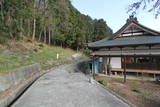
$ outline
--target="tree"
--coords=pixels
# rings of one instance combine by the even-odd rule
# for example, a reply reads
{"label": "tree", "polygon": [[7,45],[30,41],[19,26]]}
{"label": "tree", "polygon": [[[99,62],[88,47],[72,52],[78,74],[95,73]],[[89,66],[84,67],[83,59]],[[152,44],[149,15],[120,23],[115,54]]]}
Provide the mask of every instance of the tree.
{"label": "tree", "polygon": [[100,20],[95,19],[94,22],[94,28],[92,41],[97,41],[102,39],[108,36],[112,35],[112,30],[108,27],[106,23],[103,19],[98,19]]}
{"label": "tree", "polygon": [[143,10],[147,10],[149,12],[153,12],[155,14],[155,18],[157,18],[160,13],[160,0],[140,0],[136,2],[135,2],[129,6],[128,11],[129,12],[133,13],[132,14],[132,15],[136,14],[136,11],[142,8]]}
{"label": "tree", "polygon": [[111,29],[109,28],[104,20],[94,20],[90,17],[82,14],[76,9],[71,4],[70,0],[0,0],[0,36],[3,37],[7,35],[12,39],[18,39],[16,40],[28,38],[34,40],[38,40],[47,44],[52,45],[56,45],[64,47],[67,47],[79,50],[80,49],[84,49],[87,43],[90,42],[102,39],[112,33]]}

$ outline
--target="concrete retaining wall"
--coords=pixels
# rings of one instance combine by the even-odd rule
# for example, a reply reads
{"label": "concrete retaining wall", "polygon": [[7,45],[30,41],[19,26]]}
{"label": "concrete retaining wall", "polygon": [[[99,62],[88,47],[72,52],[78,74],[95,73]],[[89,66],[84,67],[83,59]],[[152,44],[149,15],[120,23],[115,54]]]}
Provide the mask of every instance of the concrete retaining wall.
{"label": "concrete retaining wall", "polygon": [[[40,72],[40,64],[32,64],[34,65],[27,66],[10,72],[6,73],[1,73],[0,76],[0,91],[1,95],[5,98],[0,98],[0,107],[6,107],[22,93],[28,86],[32,84],[34,80],[36,80],[39,76],[43,74],[43,73]],[[8,93],[7,96],[3,96],[3,93]],[[7,91],[9,92],[6,92]]]}
{"label": "concrete retaining wall", "polygon": [[[0,95],[0,107],[6,107],[8,106],[23,93],[26,89],[28,87],[38,78],[45,73],[40,72],[40,66],[39,64],[35,64],[33,65],[32,65],[15,70],[7,73],[4,73],[0,74],[0,93],[7,93],[9,92],[6,97],[5,95],[2,99]],[[83,60],[81,61],[75,62],[75,63],[70,65],[68,69],[72,70],[76,72],[82,72],[87,69],[86,68],[87,66],[88,60]]]}
{"label": "concrete retaining wall", "polygon": [[40,66],[39,64],[36,64],[32,65],[18,69],[7,73],[1,73],[0,76],[0,92],[4,91],[12,86],[17,84],[21,81],[24,80],[30,76],[40,71]]}

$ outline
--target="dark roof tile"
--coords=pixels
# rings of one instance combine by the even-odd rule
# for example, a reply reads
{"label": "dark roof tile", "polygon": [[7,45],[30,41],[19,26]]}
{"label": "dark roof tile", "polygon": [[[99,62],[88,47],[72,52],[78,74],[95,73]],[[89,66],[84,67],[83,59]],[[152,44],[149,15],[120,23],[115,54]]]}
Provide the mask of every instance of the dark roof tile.
{"label": "dark roof tile", "polygon": [[117,38],[113,40],[109,40],[102,42],[96,43],[93,45],[88,48],[96,48],[109,47],[124,46],[134,46],[139,45],[154,44],[160,44],[160,36],[133,36],[129,37],[125,37]]}

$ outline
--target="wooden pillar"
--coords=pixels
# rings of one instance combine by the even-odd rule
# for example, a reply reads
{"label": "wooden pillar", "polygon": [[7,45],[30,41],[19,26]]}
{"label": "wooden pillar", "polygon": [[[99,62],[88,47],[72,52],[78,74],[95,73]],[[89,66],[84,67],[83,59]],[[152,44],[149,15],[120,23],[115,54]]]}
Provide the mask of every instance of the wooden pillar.
{"label": "wooden pillar", "polygon": [[108,68],[107,66],[108,70],[109,77],[111,74],[111,66],[110,61],[111,63],[111,57],[109,56]]}
{"label": "wooden pillar", "polygon": [[[144,62],[141,63],[142,77],[142,80],[144,80],[144,75],[143,68],[143,64]],[[144,58],[144,57],[143,56],[143,58]]]}
{"label": "wooden pillar", "polygon": [[93,55],[93,72],[92,70],[93,79],[95,79],[95,57]]}
{"label": "wooden pillar", "polygon": [[[125,69],[124,68],[124,65],[123,58],[121,55],[121,68]],[[123,71],[121,71],[121,75],[123,76]]]}
{"label": "wooden pillar", "polygon": [[144,80],[144,73],[142,71],[142,80]]}
{"label": "wooden pillar", "polygon": [[124,76],[124,83],[126,83],[126,57],[124,55],[124,74],[123,72]]}
{"label": "wooden pillar", "polygon": [[154,75],[154,79],[156,80],[156,74],[152,74]]}
{"label": "wooden pillar", "polygon": [[108,75],[107,74],[107,61],[108,59],[105,55],[103,58],[103,66],[104,74]]}
{"label": "wooden pillar", "polygon": [[[136,58],[135,51],[135,47],[134,49],[134,64],[136,67]],[[138,77],[138,73],[140,72],[136,72],[136,76]]]}
{"label": "wooden pillar", "polygon": [[[123,69],[123,57],[122,54],[123,56],[122,52],[123,54],[122,50],[123,48],[121,46],[120,50],[121,48],[121,69]],[[121,76],[123,76],[123,71],[121,71]]]}

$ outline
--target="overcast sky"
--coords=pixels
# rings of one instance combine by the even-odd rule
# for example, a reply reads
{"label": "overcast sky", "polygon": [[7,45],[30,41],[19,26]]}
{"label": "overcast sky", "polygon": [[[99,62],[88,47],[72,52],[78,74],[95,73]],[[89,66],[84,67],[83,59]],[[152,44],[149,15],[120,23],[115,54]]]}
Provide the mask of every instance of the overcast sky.
{"label": "overcast sky", "polygon": [[[135,0],[71,0],[72,3],[75,8],[79,10],[83,14],[91,16],[94,20],[94,18],[100,19],[98,18],[103,18],[106,22],[108,26],[112,28],[113,32],[115,32],[123,26],[126,22],[126,20],[129,16],[129,14],[127,12],[128,5],[132,3],[133,1],[137,1]],[[155,18],[153,14],[154,13],[149,13],[146,11],[139,11],[136,16],[138,19],[139,23],[140,23],[155,30],[160,31],[160,15],[156,20]]]}

